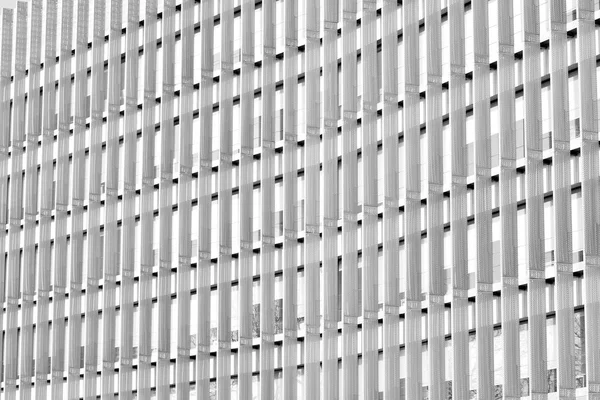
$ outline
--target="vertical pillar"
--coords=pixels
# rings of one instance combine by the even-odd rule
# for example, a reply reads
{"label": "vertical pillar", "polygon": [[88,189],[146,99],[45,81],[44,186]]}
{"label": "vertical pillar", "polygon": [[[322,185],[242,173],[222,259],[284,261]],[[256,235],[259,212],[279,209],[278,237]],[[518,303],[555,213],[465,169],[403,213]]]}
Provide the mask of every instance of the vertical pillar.
{"label": "vertical pillar", "polygon": [[86,329],[85,374],[85,398],[95,398],[98,390],[96,383],[97,379],[99,322],[99,281],[101,277],[102,265],[102,248],[100,231],[102,152],[102,132],[104,105],[103,93],[104,81],[104,44],[105,22],[105,3],[97,0],[94,3],[94,13],[92,55],[91,134],[89,156],[90,162],[88,220],[88,277],[86,293]]}
{"label": "vertical pillar", "polygon": [[117,286],[116,279],[120,272],[120,265],[117,219],[118,215],[119,160],[120,112],[120,102],[122,97],[121,86],[121,60],[122,2],[118,0],[111,0],[110,5],[108,71],[108,80],[107,84],[108,94],[108,116],[107,120],[108,132],[106,143],[106,194],[104,208],[104,236],[103,275],[104,279],[102,312],[103,326],[102,359],[102,399],[113,399],[115,387],[116,325],[116,297]]}
{"label": "vertical pillar", "polygon": [[427,203],[427,232],[429,259],[428,315],[428,325],[429,391],[430,397],[434,399],[445,397],[445,339],[444,330],[445,326],[444,313],[445,308],[444,297],[446,286],[444,270],[444,246],[443,205],[443,163],[442,104],[441,26],[440,1],[434,0],[426,2],[425,18],[427,53],[426,59],[427,69],[427,89],[426,93],[427,131],[428,196]]}
{"label": "vertical pillar", "polygon": [[399,373],[400,369],[400,354],[399,350],[400,336],[399,312],[400,308],[399,267],[399,219],[398,142],[398,36],[397,18],[398,6],[396,0],[384,1],[382,12],[382,74],[383,96],[383,150],[384,166],[383,175],[384,203],[383,226],[384,278],[383,286],[384,300],[383,335],[384,383],[384,399],[396,399],[400,397]]}
{"label": "vertical pillar", "polygon": [[358,245],[357,232],[358,228],[357,219],[358,210],[357,179],[358,172],[357,161],[357,43],[356,35],[357,15],[357,0],[343,0],[342,55],[342,89],[341,87],[343,120],[342,127],[342,194],[343,210],[342,243],[342,309],[343,317],[342,340],[342,397],[346,399],[358,399],[358,318],[359,314],[358,289],[358,274],[357,251]]}
{"label": "vertical pillar", "polygon": [[140,218],[141,246],[140,253],[141,259],[139,287],[139,327],[145,327],[139,331],[139,345],[138,378],[137,389],[139,398],[149,398],[151,393],[152,329],[152,280],[155,261],[153,251],[154,237],[154,206],[155,156],[155,120],[156,98],[156,34],[157,0],[146,0],[146,5],[144,23],[144,95],[142,122],[143,155],[142,160],[142,183],[140,207]]}
{"label": "vertical pillar", "polygon": [[69,148],[71,105],[71,80],[73,21],[73,0],[62,1],[59,69],[59,98],[58,129],[56,163],[56,202],[54,244],[55,253],[53,295],[52,302],[53,308],[52,331],[52,398],[63,398],[63,380],[65,369],[66,324],[65,315],[67,276],[68,246],[67,237],[68,223],[67,218],[69,203]]}
{"label": "vertical pillar", "polygon": [[600,344],[598,340],[600,333],[600,260],[600,246],[598,242],[600,233],[600,205],[598,201],[600,197],[598,179],[599,169],[597,107],[597,81],[594,3],[588,0],[578,0],[577,5],[577,51],[579,63],[579,75],[582,142],[581,146],[582,170],[581,174],[584,220],[584,258],[585,296],[584,300],[585,318],[585,338],[587,390],[590,400],[600,399]]}
{"label": "vertical pillar", "polygon": [[377,131],[377,104],[379,100],[377,57],[377,47],[376,2],[372,0],[362,0],[361,37],[362,88],[362,117],[361,121],[362,135],[362,159],[363,191],[362,222],[362,318],[362,340],[363,398],[377,398],[379,393],[378,386],[379,381],[378,372],[378,311],[379,307],[378,292],[378,228],[379,210],[378,206]]}
{"label": "vertical pillar", "polygon": [[87,118],[86,102],[88,94],[88,80],[87,76],[88,46],[89,0],[77,2],[76,57],[73,142],[72,175],[73,188],[72,193],[71,228],[71,260],[69,294],[69,332],[68,383],[68,399],[78,399],[80,395],[80,374],[83,324],[82,313],[83,258],[84,244],[83,236],[84,224],[85,172],[86,117]]}
{"label": "vertical pillar", "polygon": [[86,317],[85,374],[84,379],[85,399],[96,398],[98,393],[97,382],[97,367],[99,363],[99,345],[98,341],[100,325],[99,282],[102,277],[102,239],[100,234],[101,216],[101,186],[102,164],[102,139],[104,104],[103,92],[104,84],[104,53],[105,31],[105,1],[94,0],[94,17],[92,51],[92,79],[91,102],[91,134],[89,148],[89,193],[87,243],[88,247],[88,266],[86,296]]}
{"label": "vertical pillar", "polygon": [[197,268],[198,318],[198,329],[196,365],[196,386],[198,398],[208,398],[209,394],[210,354],[210,300],[211,284],[210,280],[211,268],[211,214],[212,192],[212,145],[213,73],[214,1],[201,2],[201,52],[200,56],[201,68],[200,99],[200,131],[198,135],[200,140],[200,164],[198,186],[198,208],[199,212],[198,231],[198,264]]}
{"label": "vertical pillar", "polygon": [[452,256],[452,288],[451,319],[453,359],[452,388],[452,398],[469,398],[469,355],[468,332],[468,300],[467,295],[468,285],[467,242],[467,189],[466,184],[467,166],[465,101],[465,35],[464,4],[463,0],[451,0],[449,7],[450,49],[450,105],[451,153],[451,171],[452,179],[450,196],[451,208]]}
{"label": "vertical pillar", "polygon": [[43,4],[41,0],[33,0],[31,6],[29,76],[28,85],[30,89],[28,94],[27,125],[27,155],[24,207],[24,261],[22,269],[22,309],[21,338],[19,351],[21,355],[20,382],[21,399],[28,400],[32,398],[32,386],[34,375],[34,322],[33,318],[34,310],[36,255],[36,222],[38,211],[38,164],[39,142],[41,131],[41,122],[39,115],[41,97],[40,86],[42,23]]}
{"label": "vertical pillar", "polygon": [[500,121],[500,214],[502,283],[501,300],[503,360],[502,368],[504,372],[503,391],[504,398],[508,400],[520,397],[521,390],[519,365],[520,361],[518,267],[517,250],[516,147],[515,102],[514,50],[513,7],[513,2],[498,2],[498,102]]}
{"label": "vertical pillar", "polygon": [[[27,37],[27,16],[28,12],[26,3],[18,2],[16,12],[17,19],[15,34],[15,53],[12,127],[12,136],[10,144],[10,154],[11,164],[9,206],[8,210],[9,224],[9,244],[6,291],[7,301],[6,309],[7,315],[7,324],[5,334],[6,351],[5,392],[6,399],[17,399],[17,382],[19,361],[18,344],[20,283],[21,273],[21,227],[23,215],[23,150],[25,135],[25,93]],[[55,303],[63,304],[59,298]],[[59,349],[64,353],[64,346]],[[59,267],[56,274],[60,276]],[[60,327],[60,323],[56,324]]]}
{"label": "vertical pillar", "polygon": [[273,221],[274,199],[274,155],[275,139],[274,135],[275,103],[275,9],[276,5],[274,0],[264,0],[263,5],[263,36],[262,87],[262,127],[261,180],[261,204],[262,220],[261,234],[262,238],[260,267],[261,271],[260,283],[261,291],[261,300],[260,333],[261,337],[260,352],[260,395],[262,399],[270,400],[274,398],[274,268],[274,226]]}
{"label": "vertical pillar", "polygon": [[528,326],[530,385],[531,399],[546,399],[548,387],[547,382],[546,351],[546,316],[545,287],[544,226],[543,169],[541,119],[541,88],[539,76],[540,66],[539,6],[537,1],[523,1],[523,26],[524,40],[523,61],[525,121],[526,169],[527,243],[528,256],[527,260],[528,278],[527,304],[529,321]]}
{"label": "vertical pillar", "polygon": [[[10,101],[12,68],[13,40],[14,13],[12,9],[5,8],[1,10],[2,14],[2,42],[0,71],[1,75],[0,88],[1,92],[0,115],[2,121],[6,121],[10,120]],[[5,254],[7,224],[8,220],[8,178],[10,131],[10,125],[5,123],[0,125],[0,250]],[[5,317],[4,310],[6,299],[6,281],[7,277],[6,268],[6,257],[0,257],[0,301],[2,304],[0,315],[0,328],[4,329],[4,323]],[[5,368],[11,356],[7,350],[5,355],[3,344],[0,348],[0,360],[2,364],[0,372],[7,377],[10,372],[9,368]],[[45,325],[48,326],[47,317],[44,321]],[[44,309],[42,306],[42,316]]]}
{"label": "vertical pillar", "polygon": [[[337,43],[338,36],[339,0],[331,0],[324,3],[322,15],[318,0],[306,0],[306,105],[305,109],[307,132],[305,147],[305,232],[305,300],[306,308],[305,363],[305,400],[318,399],[320,386],[323,388],[322,399],[339,399],[338,323],[340,310],[339,293],[338,228],[339,214],[338,137],[339,101]],[[323,285],[324,289],[323,308],[323,380],[321,386],[319,364],[321,359],[320,344],[320,277],[319,264],[321,253],[323,258]],[[321,125],[323,130],[323,227],[322,254],[320,250],[321,240],[319,236],[321,187],[320,176],[321,152],[320,133]],[[320,83],[321,53],[320,39],[323,34],[323,88]],[[321,14],[324,30],[321,34]]]}
{"label": "vertical pillar", "polygon": [[253,197],[254,131],[254,81],[255,11],[255,0],[244,0],[241,7],[242,29],[241,43],[242,47],[241,82],[240,104],[241,110],[241,152],[239,164],[239,205],[240,227],[239,280],[238,288],[239,310],[238,386],[239,400],[249,400],[253,399],[252,384],[252,324],[253,302],[252,298],[253,264]]}
{"label": "vertical pillar", "polygon": [[493,311],[493,286],[492,243],[491,184],[490,108],[489,96],[490,92],[489,67],[489,42],[488,1],[474,1],[473,5],[474,71],[474,87],[473,112],[475,124],[475,218],[477,275],[476,300],[476,312],[477,384],[477,394],[479,399],[494,399],[494,382]]}
{"label": "vertical pillar", "polygon": [[191,279],[192,275],[190,269],[192,245],[191,241],[192,193],[192,174],[193,160],[192,155],[193,133],[193,99],[194,89],[193,85],[194,59],[194,0],[186,0],[182,2],[181,23],[182,57],[181,64],[181,89],[179,113],[180,119],[179,163],[180,165],[178,187],[178,252],[177,289],[178,320],[177,333],[176,387],[178,400],[189,400],[190,384],[190,325]]}
{"label": "vertical pillar", "polygon": [[219,106],[220,128],[220,152],[218,176],[219,232],[219,254],[217,274],[218,306],[218,320],[217,333],[218,337],[217,362],[217,395],[219,400],[228,400],[231,396],[231,361],[231,310],[232,228],[232,147],[233,89],[232,85],[233,75],[233,2],[221,2],[221,48]]}
{"label": "vertical pillar", "polygon": [[283,310],[283,328],[284,332],[283,347],[283,395],[285,399],[296,400],[297,396],[297,303],[297,247],[296,205],[298,188],[297,140],[298,64],[297,54],[298,50],[298,5],[296,0],[284,2],[284,10],[285,18],[284,22],[285,40],[284,67],[284,141],[284,187],[283,206],[284,210],[283,283],[284,287]]}
{"label": "vertical pillar", "polygon": [[156,88],[161,90],[160,157],[159,210],[159,252],[158,295],[158,356],[156,382],[158,399],[170,396],[171,334],[171,295],[173,235],[173,194],[174,120],[173,116],[174,108],[174,65],[173,61],[175,57],[175,0],[163,0],[162,27],[162,88]]}
{"label": "vertical pillar", "polygon": [[558,343],[553,344],[558,350],[558,362],[557,375],[559,397],[570,400],[575,399],[575,369],[573,353],[574,345],[574,307],[572,254],[573,250],[572,239],[572,219],[570,149],[570,136],[569,123],[567,51],[566,16],[566,2],[562,0],[549,2],[550,12],[550,37],[551,99],[553,166],[553,188],[554,248],[555,276],[556,322]]}
{"label": "vertical pillar", "polygon": [[[56,106],[56,51],[57,29],[57,0],[48,0],[45,12],[46,17],[43,100],[42,121],[42,138],[41,187],[39,253],[40,262],[37,280],[38,306],[36,324],[36,398],[42,400],[48,398],[48,376],[50,372],[49,347],[50,328],[49,323],[49,293],[51,282],[51,217],[53,206],[53,163],[54,157],[53,153]],[[0,231],[0,243],[4,243],[4,231],[3,227]],[[4,272],[4,268],[0,264],[0,270]],[[6,198],[5,192],[0,198]],[[0,214],[4,208],[0,207]],[[0,135],[0,141],[4,137]],[[3,34],[3,39],[7,36]],[[5,76],[3,72],[3,80]]]}
{"label": "vertical pillar", "polygon": [[136,213],[136,181],[137,139],[138,98],[139,44],[139,30],[140,4],[139,0],[129,0],[128,5],[127,16],[125,82],[125,96],[124,143],[123,172],[124,190],[122,204],[122,219],[121,274],[121,301],[120,305],[121,325],[119,377],[119,395],[122,400],[133,400],[134,378],[133,365],[134,355],[133,350],[134,284],[136,233],[135,225]]}
{"label": "vertical pillar", "polygon": [[419,76],[419,20],[418,16],[419,4],[418,0],[407,0],[403,5],[403,17],[404,67],[404,126],[406,187],[405,196],[405,236],[407,279],[406,296],[405,329],[406,369],[407,373],[405,399],[411,399],[420,398],[422,389],[422,366],[421,317],[421,217],[420,158],[420,99]]}

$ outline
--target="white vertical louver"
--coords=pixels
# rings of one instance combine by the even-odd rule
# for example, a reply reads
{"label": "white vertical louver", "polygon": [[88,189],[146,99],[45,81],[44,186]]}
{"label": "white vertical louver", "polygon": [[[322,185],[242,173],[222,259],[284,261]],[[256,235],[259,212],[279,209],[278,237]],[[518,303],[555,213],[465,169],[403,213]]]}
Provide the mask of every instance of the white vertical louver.
{"label": "white vertical louver", "polygon": [[[21,262],[21,228],[23,213],[23,151],[25,135],[25,83],[27,40],[28,35],[27,28],[27,4],[19,3],[16,10],[16,27],[15,34],[13,104],[10,145],[8,149],[10,153],[10,164],[11,170],[8,215],[9,229],[8,262],[6,276],[6,330],[4,339],[6,344],[5,397],[9,399],[16,399],[16,391],[19,368],[18,351],[18,324],[19,311]],[[64,306],[60,298],[55,303],[55,316]],[[64,343],[59,349],[60,354],[59,358],[64,355]],[[60,330],[63,326],[57,322],[55,329]],[[65,113],[60,114],[64,117]],[[61,105],[63,100],[61,96]]]}
{"label": "white vertical louver", "polygon": [[127,25],[125,59],[126,63],[125,76],[121,75],[121,79],[125,79],[125,101],[123,163],[123,189],[122,212],[121,276],[120,327],[120,342],[119,361],[119,398],[129,400],[133,399],[133,390],[136,386],[133,365],[136,355],[134,351],[134,327],[135,271],[139,270],[135,265],[136,231],[135,227],[137,210],[136,177],[139,166],[136,165],[137,151],[138,103],[143,100],[138,97],[139,81],[138,83],[139,61],[138,48],[140,36],[138,27],[141,12],[139,0],[129,0],[127,4]]}
{"label": "white vertical louver", "polygon": [[38,114],[42,99],[40,90],[41,62],[41,50],[43,7],[42,0],[36,0],[31,3],[31,32],[29,52],[29,66],[28,87],[37,89],[29,91],[29,106],[27,110],[26,147],[25,193],[24,202],[24,254],[22,268],[22,314],[20,347],[19,351],[22,355],[20,366],[20,383],[21,398],[28,400],[32,398],[32,389],[34,382],[34,324],[36,268],[39,264],[36,261],[36,222],[38,211],[38,186],[39,182],[37,170],[38,166],[39,141],[41,134],[41,121]]}
{"label": "white vertical louver", "polygon": [[154,226],[155,222],[154,213],[155,206],[154,202],[155,182],[155,143],[156,97],[157,93],[156,82],[156,65],[157,61],[156,34],[157,0],[146,0],[146,4],[144,20],[144,68],[142,124],[142,159],[140,209],[140,273],[138,286],[139,322],[137,385],[138,398],[149,398],[151,394],[151,387],[157,383],[153,380],[152,361],[154,356],[153,339],[153,325],[158,326],[158,321],[153,319],[154,273],[155,268],[154,245],[156,239],[154,235]]}

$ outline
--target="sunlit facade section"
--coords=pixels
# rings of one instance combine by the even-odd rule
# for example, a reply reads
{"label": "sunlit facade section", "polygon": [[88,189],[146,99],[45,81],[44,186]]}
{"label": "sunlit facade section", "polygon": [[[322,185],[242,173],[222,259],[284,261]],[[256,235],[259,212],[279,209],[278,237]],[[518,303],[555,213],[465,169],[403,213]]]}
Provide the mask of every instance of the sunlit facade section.
{"label": "sunlit facade section", "polygon": [[0,2],[0,254],[0,398],[46,399],[373,400],[517,400],[600,400],[600,170],[599,121],[600,0],[20,0]]}

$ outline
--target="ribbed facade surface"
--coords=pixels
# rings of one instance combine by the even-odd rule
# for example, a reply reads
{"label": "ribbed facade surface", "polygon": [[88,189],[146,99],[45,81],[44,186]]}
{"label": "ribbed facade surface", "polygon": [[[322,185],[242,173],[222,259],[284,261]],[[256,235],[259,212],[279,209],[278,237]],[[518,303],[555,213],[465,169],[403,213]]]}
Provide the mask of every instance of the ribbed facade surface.
{"label": "ribbed facade surface", "polygon": [[600,1],[591,0],[20,0],[0,12],[0,397],[4,399],[51,399],[380,400],[517,400],[600,400],[600,181],[598,119],[600,40]]}

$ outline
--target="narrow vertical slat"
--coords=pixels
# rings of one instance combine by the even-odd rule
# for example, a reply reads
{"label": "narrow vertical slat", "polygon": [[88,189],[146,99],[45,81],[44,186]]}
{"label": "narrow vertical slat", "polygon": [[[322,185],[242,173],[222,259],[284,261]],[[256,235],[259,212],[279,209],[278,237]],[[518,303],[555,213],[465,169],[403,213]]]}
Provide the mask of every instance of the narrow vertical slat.
{"label": "narrow vertical slat", "polygon": [[297,255],[298,251],[296,217],[296,204],[298,188],[297,169],[297,131],[298,81],[298,26],[297,22],[298,14],[298,5],[296,0],[289,0],[284,3],[284,29],[285,33],[284,76],[284,167],[283,225],[284,230],[283,263],[283,328],[284,332],[283,347],[283,398],[293,400],[297,398],[297,284]]}
{"label": "narrow vertical slat", "polygon": [[276,0],[264,0],[262,8],[263,30],[262,85],[262,122],[261,129],[262,133],[261,172],[261,225],[260,279],[261,299],[260,332],[260,398],[268,400],[274,398],[274,363],[275,359],[274,342],[274,227],[273,219],[274,201],[274,160],[275,136],[274,132],[275,106],[275,23],[276,19],[275,12]]}
{"label": "narrow vertical slat", "polygon": [[377,47],[376,2],[372,0],[361,0],[362,15],[361,22],[362,105],[362,117],[361,121],[362,135],[362,164],[363,186],[362,227],[362,315],[363,319],[362,328],[362,357],[363,377],[362,394],[363,398],[377,398],[379,393],[378,386],[378,311],[379,307],[378,290],[378,208],[377,129],[377,105],[379,98],[377,58]]}
{"label": "narrow vertical slat", "polygon": [[41,133],[41,120],[39,116],[41,97],[40,86],[42,23],[43,4],[41,0],[33,0],[31,4],[29,73],[28,80],[29,91],[28,96],[27,123],[27,153],[24,207],[24,253],[22,271],[22,313],[20,351],[21,356],[20,371],[20,399],[27,400],[32,399],[32,386],[34,375],[34,309],[36,257],[36,222],[38,211],[38,165],[39,141]]}
{"label": "narrow vertical slat", "polygon": [[526,178],[527,248],[527,263],[528,283],[527,298],[529,366],[530,378],[529,382],[532,399],[546,399],[548,390],[546,358],[547,349],[546,342],[546,316],[544,236],[543,162],[541,140],[541,86],[539,81],[540,65],[539,4],[535,1],[523,1],[523,26],[524,40],[523,63],[525,136]]}
{"label": "narrow vertical slat", "polygon": [[231,326],[232,232],[232,156],[233,78],[233,2],[221,2],[220,16],[221,44],[219,107],[220,127],[220,151],[218,175],[219,254],[217,272],[218,307],[217,334],[218,345],[217,354],[217,395],[219,400],[227,400],[231,398]]}
{"label": "narrow vertical slat", "polygon": [[553,165],[554,170],[553,179],[554,256],[556,281],[554,287],[556,306],[557,343],[552,344],[558,351],[558,362],[557,375],[559,397],[569,400],[575,399],[575,361],[572,355],[575,347],[574,338],[574,311],[572,251],[572,216],[571,187],[569,110],[567,56],[566,11],[566,2],[562,0],[550,1],[550,25],[551,29],[550,44],[551,102]]}
{"label": "narrow vertical slat", "polygon": [[5,399],[17,399],[17,385],[19,360],[18,345],[19,312],[21,260],[21,227],[23,215],[23,150],[25,135],[25,92],[27,37],[27,3],[18,2],[16,12],[16,18],[13,92],[12,135],[10,144],[11,172],[10,176],[9,215],[9,244],[6,292],[7,300],[6,311],[7,315],[5,337],[6,348]]}
{"label": "narrow vertical slat", "polygon": [[398,56],[397,21],[398,5],[396,1],[384,1],[382,12],[382,58],[383,112],[383,154],[384,162],[383,179],[384,203],[383,226],[384,278],[383,286],[384,296],[383,338],[384,378],[384,399],[396,399],[400,397],[400,387],[398,378],[400,370],[400,326],[399,311],[400,307],[399,268],[399,249],[398,245],[399,229],[399,221],[398,140]]}
{"label": "narrow vertical slat", "polygon": [[172,263],[173,217],[173,200],[174,114],[174,74],[175,44],[175,0],[163,0],[162,25],[162,88],[156,88],[161,91],[160,124],[160,173],[159,196],[159,265],[157,294],[158,298],[158,356],[156,378],[156,392],[158,398],[166,398],[170,396],[171,365],[171,330],[175,327],[171,327],[171,288],[173,261]]}
{"label": "narrow vertical slat", "polygon": [[92,53],[91,122],[91,132],[89,150],[89,193],[87,242],[88,248],[88,267],[86,287],[86,312],[85,316],[86,326],[84,393],[86,399],[96,398],[100,388],[97,387],[97,369],[100,362],[99,349],[100,309],[100,293],[99,283],[102,276],[102,247],[100,231],[101,219],[101,186],[102,164],[102,137],[104,106],[103,90],[104,86],[104,65],[105,1],[94,0],[94,15]]}
{"label": "narrow vertical slat", "polygon": [[[340,317],[338,243],[339,200],[338,147],[339,91],[337,47],[339,12],[339,0],[327,1],[321,14],[318,0],[306,1],[306,118],[307,134],[305,154],[305,222],[306,226],[305,253],[305,301],[306,306],[305,363],[305,399],[318,399],[320,386],[322,390],[321,399],[336,399],[340,397],[339,386],[338,324]],[[323,258],[323,288],[327,288],[323,300],[323,344],[322,385],[318,365],[321,358],[319,341],[320,319],[320,291],[321,283],[319,267],[320,253]],[[322,126],[323,138],[323,228],[322,251],[319,235],[321,200],[321,178],[319,169],[321,162],[321,144],[318,135]],[[321,86],[320,75],[321,61],[320,40],[323,35],[323,85]],[[323,19],[323,33],[321,33],[321,15]]]}
{"label": "narrow vertical slat", "polygon": [[102,399],[113,399],[115,390],[116,334],[117,278],[120,273],[120,264],[117,220],[118,214],[119,167],[120,103],[122,97],[121,86],[121,52],[122,2],[118,0],[111,0],[110,5],[108,71],[108,116],[107,120],[108,132],[106,143],[106,196],[104,206],[104,242],[103,269],[104,275],[102,312],[103,316],[102,381]]}
{"label": "narrow vertical slat", "polygon": [[342,7],[343,26],[342,31],[342,86],[341,90],[343,119],[342,126],[342,195],[343,211],[342,236],[342,312],[343,316],[342,339],[342,397],[348,399],[358,399],[358,318],[360,314],[358,298],[358,260],[356,251],[358,247],[358,226],[357,222],[358,210],[358,164],[356,146],[357,124],[356,120],[358,107],[357,100],[357,89],[356,32],[357,0],[343,0]]}
{"label": "narrow vertical slat", "polygon": [[[2,8],[2,41],[0,73],[1,77],[0,85],[1,93],[0,116],[2,121],[10,121],[11,76],[13,48],[13,42],[14,10],[6,8]],[[0,246],[1,254],[6,254],[6,237],[9,205],[8,200],[9,151],[10,137],[10,125],[3,122],[0,126]],[[11,276],[6,271],[7,264],[5,255],[0,260],[0,304],[0,327],[3,331],[8,312],[5,312],[7,297],[7,278]],[[0,353],[2,380],[8,385],[8,377],[11,372],[7,366],[11,356],[8,351],[4,352],[4,343],[0,347]],[[42,303],[40,315],[46,317],[43,321],[47,328],[48,320],[45,304]],[[49,250],[49,230],[47,246]]]}
{"label": "narrow vertical slat", "polygon": [[[306,116],[307,136],[305,146],[305,232],[305,305],[306,315],[304,391],[306,399],[339,399],[338,325],[340,309],[339,296],[338,228],[339,214],[338,133],[339,101],[337,45],[339,12],[339,0],[326,1],[322,14],[317,0],[308,0],[306,4]],[[320,321],[321,283],[319,265],[321,253],[322,257],[324,294],[323,303],[323,378],[321,384],[319,366],[321,358],[320,345]],[[320,174],[321,154],[320,131],[322,126],[323,138],[323,193],[321,194],[321,178]],[[319,236],[321,197],[323,197],[323,237],[322,244]],[[323,34],[323,86],[320,80],[321,57],[320,40]],[[321,34],[321,18],[323,18],[323,31]],[[322,386],[322,394],[318,391]]]}
{"label": "narrow vertical slat", "polygon": [[[53,206],[53,165],[54,153],[53,149],[56,107],[55,88],[56,70],[57,6],[57,0],[48,0],[45,12],[46,18],[43,98],[42,123],[42,142],[41,187],[39,254],[40,264],[38,274],[37,297],[36,342],[36,399],[48,399],[48,376],[50,372],[49,345],[50,330],[49,321],[49,294],[51,282],[51,217]],[[0,237],[0,243],[4,244],[4,238]],[[0,236],[4,233],[4,229],[0,229]],[[0,271],[5,270],[0,264]],[[5,193],[0,198],[5,199]]]}
{"label": "narrow vertical slat", "polygon": [[138,398],[149,398],[151,393],[152,331],[152,300],[153,272],[155,265],[154,250],[154,200],[155,160],[156,76],[156,64],[157,60],[156,49],[157,0],[146,0],[146,5],[144,21],[144,97],[142,113],[142,145],[143,149],[142,168],[142,182],[140,206],[140,246],[140,257],[139,304],[139,352],[137,378]]}
{"label": "narrow vertical slat", "polygon": [[52,331],[52,398],[63,398],[63,393],[65,366],[66,324],[65,315],[67,278],[68,244],[67,239],[68,231],[69,185],[69,147],[72,91],[71,84],[73,21],[73,0],[62,1],[59,70],[59,101],[57,149],[56,160],[56,200],[54,243],[55,254],[52,304],[53,308]]}
{"label": "narrow vertical slat", "polygon": [[473,114],[475,121],[475,207],[476,257],[477,264],[476,311],[475,323],[476,331],[477,394],[479,399],[492,399],[494,395],[494,359],[493,336],[493,292],[492,235],[491,189],[490,104],[489,100],[490,90],[489,67],[489,39],[488,1],[474,1],[473,6],[474,76]]}
{"label": "narrow vertical slat", "polygon": [[519,398],[521,392],[520,373],[519,367],[520,359],[518,277],[517,243],[516,152],[515,100],[514,89],[515,83],[514,54],[513,3],[500,1],[498,5],[498,103],[500,119],[500,187],[500,215],[502,286],[501,296],[502,306],[501,311],[502,319],[503,369],[504,373],[503,390],[503,395],[505,399]]}
{"label": "narrow vertical slat", "polygon": [[209,381],[210,367],[210,307],[211,243],[212,170],[212,139],[213,77],[213,67],[214,5],[212,1],[201,2],[201,52],[200,56],[201,68],[200,99],[200,130],[198,134],[200,142],[199,151],[200,166],[198,184],[198,264],[197,268],[198,320],[197,354],[196,359],[196,389],[198,398],[208,398],[210,385]]}
{"label": "narrow vertical slat", "polygon": [[191,272],[190,268],[192,245],[191,241],[192,193],[192,174],[193,160],[192,155],[193,133],[193,99],[194,89],[193,85],[194,59],[194,0],[185,0],[182,5],[181,20],[182,59],[181,72],[181,95],[179,111],[180,119],[179,163],[180,167],[179,171],[178,194],[178,221],[179,225],[178,234],[178,243],[177,298],[178,311],[176,377],[177,400],[187,400],[190,396],[190,332]]}
{"label": "narrow vertical slat", "polygon": [[72,176],[73,187],[72,192],[71,231],[71,259],[69,293],[69,343],[68,366],[68,399],[80,399],[81,380],[80,376],[83,320],[82,315],[83,310],[82,305],[83,271],[84,233],[84,207],[86,174],[85,165],[86,119],[87,115],[86,104],[88,93],[87,60],[89,9],[89,0],[77,1],[76,56],[74,114]]}
{"label": "narrow vertical slat", "polygon": [[468,301],[467,297],[468,285],[467,242],[467,189],[466,185],[467,167],[466,134],[465,101],[465,31],[464,2],[460,0],[451,0],[449,7],[450,53],[450,105],[451,153],[451,173],[452,179],[450,196],[451,208],[452,258],[452,301],[451,305],[452,355],[452,397],[460,399],[469,397],[469,355],[468,332]]}
{"label": "narrow vertical slat", "polygon": [[600,246],[599,240],[600,230],[600,198],[598,178],[599,170],[597,107],[597,77],[594,2],[589,0],[578,0],[577,5],[577,52],[579,63],[579,75],[581,138],[581,175],[583,206],[583,217],[585,296],[584,300],[585,314],[585,340],[587,392],[590,400],[600,399],[600,344],[598,340],[600,333]]}
{"label": "narrow vertical slat", "polygon": [[343,0],[342,5],[343,24],[342,31],[342,86],[340,90],[342,98],[341,104],[343,117],[342,128],[342,191],[343,216],[342,233],[342,305],[343,320],[342,337],[342,398],[355,400],[359,397],[358,370],[358,318],[360,314],[358,296],[358,268],[357,249],[359,244],[357,231],[358,199],[358,187],[357,177],[358,173],[357,152],[357,43],[356,25],[357,13],[357,0]]}
{"label": "narrow vertical slat", "polygon": [[127,4],[126,58],[125,84],[126,88],[125,101],[126,106],[124,118],[123,173],[124,189],[122,205],[122,240],[121,253],[122,259],[120,309],[120,320],[121,326],[119,370],[119,398],[126,400],[133,399],[134,379],[133,363],[134,359],[133,339],[134,331],[134,284],[136,233],[135,225],[137,194],[136,196],[137,150],[138,86],[139,56],[138,52],[139,34],[140,0],[130,0]]}
{"label": "narrow vertical slat", "polygon": [[419,50],[419,2],[415,0],[408,0],[403,3],[403,33],[404,55],[404,128],[406,188],[405,193],[405,250],[406,282],[406,307],[404,327],[405,331],[406,399],[415,399],[421,397],[422,385],[422,352],[421,345],[422,335],[421,320],[422,316],[421,305],[421,226],[420,127]]}
{"label": "narrow vertical slat", "polygon": [[254,83],[255,11],[255,0],[244,0],[241,7],[242,29],[241,48],[242,54],[240,106],[241,118],[240,126],[241,130],[241,152],[239,164],[239,205],[240,227],[239,279],[238,290],[239,320],[238,377],[238,390],[239,400],[249,400],[253,399],[252,382],[252,324],[253,302],[252,298],[253,264],[253,211],[254,207],[253,196],[254,130]]}
{"label": "narrow vertical slat", "polygon": [[427,89],[426,93],[427,135],[428,190],[427,211],[427,233],[429,257],[428,271],[429,275],[428,300],[428,329],[429,393],[432,399],[445,398],[445,376],[444,295],[446,291],[446,284],[444,270],[444,258],[443,195],[443,166],[442,103],[441,23],[440,4],[439,0],[429,0],[426,6],[425,13],[426,39]]}

